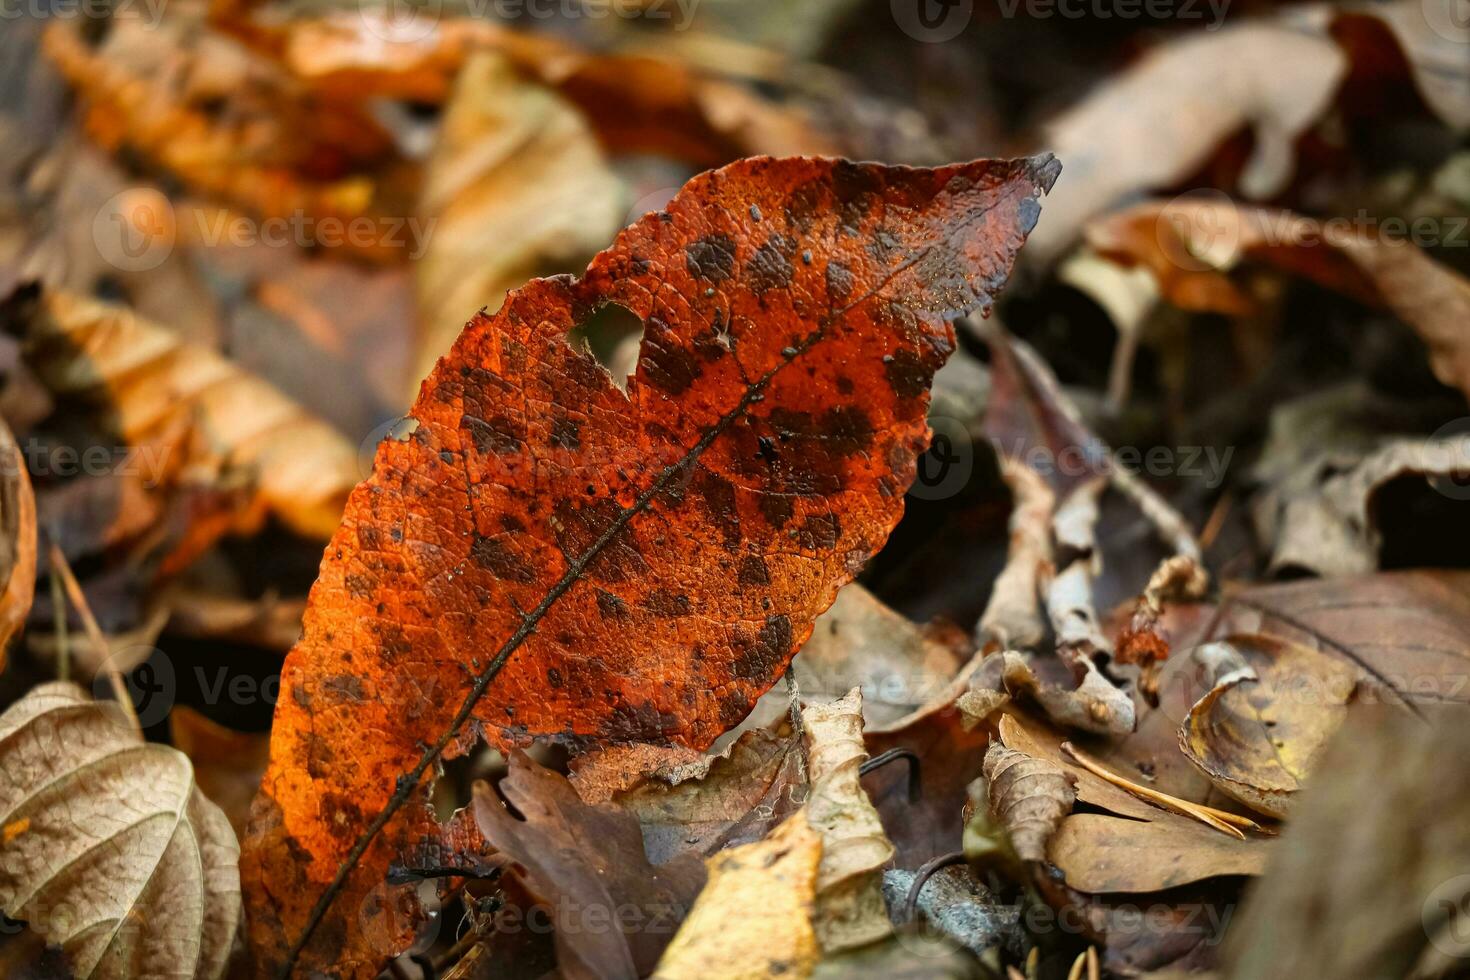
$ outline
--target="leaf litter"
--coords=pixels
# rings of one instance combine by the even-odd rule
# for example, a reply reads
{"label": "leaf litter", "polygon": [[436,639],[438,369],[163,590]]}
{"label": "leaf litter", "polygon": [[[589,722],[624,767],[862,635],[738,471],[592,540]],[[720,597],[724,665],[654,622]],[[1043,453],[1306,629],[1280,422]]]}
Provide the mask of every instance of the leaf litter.
{"label": "leaf litter", "polygon": [[654,3],[619,17],[487,20],[471,7],[405,20],[375,9],[188,0],[143,17],[19,18],[0,39],[0,582],[0,753],[12,797],[0,827],[0,972],[20,976],[674,977],[1451,975],[1460,969],[1455,720],[1469,699],[1464,334],[1469,36],[1447,0],[1224,10],[1213,24],[970,13],[956,38],[872,5],[707,2],[661,22]]}

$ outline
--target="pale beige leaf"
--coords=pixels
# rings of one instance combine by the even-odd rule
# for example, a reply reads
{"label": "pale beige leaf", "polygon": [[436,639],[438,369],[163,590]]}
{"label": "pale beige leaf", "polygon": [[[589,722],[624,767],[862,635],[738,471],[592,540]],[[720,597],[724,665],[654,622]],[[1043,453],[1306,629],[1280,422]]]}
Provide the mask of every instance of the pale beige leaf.
{"label": "pale beige leaf", "polygon": [[226,816],[195,787],[190,760],[173,748],[143,742],[112,705],[90,701],[76,685],[54,683],[40,686],[0,715],[0,768],[7,776],[0,793],[0,908],[63,949],[79,978],[216,978],[222,976],[241,921],[238,844]]}
{"label": "pale beige leaf", "polygon": [[506,56],[486,51],[467,60],[451,98],[428,169],[420,210],[430,229],[429,244],[417,269],[421,325],[411,382],[412,390],[449,348],[474,310],[498,308],[508,290],[538,275],[579,270],[589,256],[608,244],[623,221],[625,206],[622,189],[583,116],[550,87],[521,77]]}
{"label": "pale beige leaf", "polygon": [[823,951],[828,954],[865,945],[890,934],[891,926],[882,894],[882,868],[894,857],[894,848],[884,832],[880,818],[861,785],[859,767],[868,758],[863,739],[862,692],[855,688],[846,696],[832,703],[809,705],[802,713],[810,782],[806,811],[809,824],[822,836],[822,857],[818,875],[814,925]]}
{"label": "pale beige leaf", "polygon": [[795,980],[809,976],[819,957],[819,945],[811,922],[822,851],[822,836],[809,826],[804,810],[792,815],[766,839],[722,852],[708,860],[709,880],[652,975],[659,980],[755,980],[778,977]]}
{"label": "pale beige leaf", "polygon": [[995,742],[986,753],[983,770],[988,784],[988,795],[991,811],[1005,829],[1017,856],[1025,861],[1041,861],[1045,859],[1047,841],[1070,811],[1076,800],[1076,780],[1070,773],[1044,759],[1034,758]]}

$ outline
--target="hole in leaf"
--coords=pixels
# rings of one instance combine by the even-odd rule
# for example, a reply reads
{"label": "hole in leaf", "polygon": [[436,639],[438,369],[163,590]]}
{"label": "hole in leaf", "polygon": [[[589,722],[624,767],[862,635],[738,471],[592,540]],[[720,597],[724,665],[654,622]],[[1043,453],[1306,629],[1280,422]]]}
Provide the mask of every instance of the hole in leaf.
{"label": "hole in leaf", "polygon": [[627,391],[627,380],[634,372],[643,331],[643,320],[621,304],[609,303],[598,308],[585,320],[568,332],[567,339],[572,346],[584,348],[609,372],[620,389]]}

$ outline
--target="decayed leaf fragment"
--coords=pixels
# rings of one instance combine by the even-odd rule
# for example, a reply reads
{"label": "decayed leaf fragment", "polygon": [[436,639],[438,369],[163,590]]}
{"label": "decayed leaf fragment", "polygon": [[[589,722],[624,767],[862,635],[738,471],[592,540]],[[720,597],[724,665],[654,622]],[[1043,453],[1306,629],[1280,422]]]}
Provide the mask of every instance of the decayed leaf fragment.
{"label": "decayed leaf fragment", "polygon": [[8,643],[22,627],[31,609],[36,575],[37,551],[36,503],[24,457],[8,426],[0,419],[0,583],[0,664],[0,671],[4,670]]}
{"label": "decayed leaf fragment", "polygon": [[1344,720],[1358,682],[1358,671],[1318,651],[1267,635],[1233,636],[1226,642],[1245,658],[1254,675],[1233,671],[1192,707],[1179,730],[1180,749],[1219,789],[1258,811],[1278,818],[1286,816],[1292,799],[1328,741]]}
{"label": "decayed leaf fragment", "polygon": [[63,949],[78,978],[182,977],[217,978],[224,973],[242,915],[237,865],[239,848],[227,818],[195,787],[189,759],[170,747],[142,742],[113,704],[90,701],[80,687],[60,682],[38,686],[0,716],[0,768],[7,774],[0,795],[0,908]]}
{"label": "decayed leaf fragment", "polygon": [[[313,589],[302,640],[287,658],[272,736],[272,758],[245,850],[253,946],[262,964],[329,965],[344,975],[374,974],[388,948],[368,948],[357,912],[373,889],[389,888],[376,910],[401,909],[395,949],[407,943],[417,899],[409,888],[383,886],[383,873],[407,843],[439,835],[418,783],[444,751],[463,752],[479,733],[502,746],[546,734],[578,747],[597,742],[662,742],[704,747],[742,718],[779,675],[835,593],[887,539],[927,438],[927,384],[955,342],[948,317],[989,302],[1039,212],[1037,199],[1059,170],[1050,158],[912,170],[810,158],[752,158],[696,178],[661,212],[645,216],[592,262],[582,279],[539,279],[512,293],[495,317],[476,317],[421,389],[411,438],[380,445],[374,475],[353,493]],[[610,303],[624,306],[645,324],[641,358],[625,394],[587,353],[565,343],[567,330]]]}
{"label": "decayed leaf fragment", "polygon": [[808,823],[805,811],[797,811],[766,839],[725,851],[706,861],[710,879],[652,975],[657,980],[754,980],[777,977],[805,978],[812,972],[821,952],[811,920],[823,839]]}
{"label": "decayed leaf fragment", "polygon": [[822,856],[818,874],[814,923],[822,950],[828,954],[869,944],[891,933],[891,926],[882,894],[882,868],[894,857],[894,847],[885,834],[879,816],[861,785],[859,768],[868,756],[863,741],[862,690],[855,689],[837,702],[807,706],[802,712],[810,786],[806,807],[807,821],[823,838]]}
{"label": "decayed leaf fragment", "polygon": [[348,492],[359,478],[355,449],[344,437],[276,389],[208,348],[182,342],[172,332],[121,307],[51,289],[24,286],[0,305],[0,323],[20,337],[27,362],[56,396],[98,405],[129,446],[148,447],[161,457],[159,469],[195,481],[237,471],[248,473],[259,497],[232,520],[246,526],[268,510],[300,533],[320,538],[329,535],[339,519]]}

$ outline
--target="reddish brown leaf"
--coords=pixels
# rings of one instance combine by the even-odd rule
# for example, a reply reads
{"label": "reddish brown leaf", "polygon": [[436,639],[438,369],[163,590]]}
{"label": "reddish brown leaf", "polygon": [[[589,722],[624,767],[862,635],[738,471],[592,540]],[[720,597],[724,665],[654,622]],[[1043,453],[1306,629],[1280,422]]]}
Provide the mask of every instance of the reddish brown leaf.
{"label": "reddish brown leaf", "polygon": [[[302,640],[286,660],[272,738],[272,761],[255,808],[246,866],[258,967],[329,968],[334,976],[372,975],[383,957],[406,946],[420,912],[412,885],[386,885],[383,872],[406,848],[442,839],[420,784],[439,757],[464,752],[480,735],[503,747],[543,734],[573,745],[642,741],[703,747],[740,720],[782,671],[837,591],[887,539],[926,441],[927,385],[955,343],[949,318],[990,301],[1038,213],[1037,199],[1059,169],[1050,158],[909,170],[828,160],[754,158],[694,179],[664,211],[646,216],[593,261],[582,279],[540,279],[511,294],[495,317],[476,317],[420,390],[412,438],[381,445],[373,476],[352,494],[311,596]],[[609,303],[624,306],[646,325],[640,360],[625,395],[595,360],[563,339],[578,322]]]}

